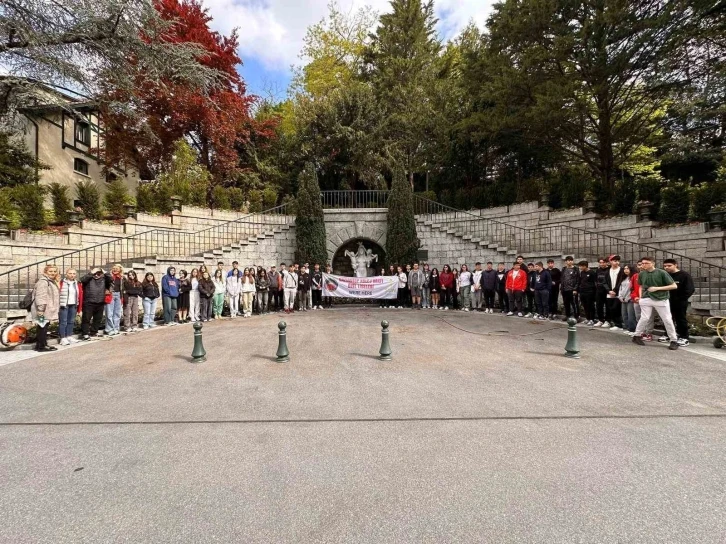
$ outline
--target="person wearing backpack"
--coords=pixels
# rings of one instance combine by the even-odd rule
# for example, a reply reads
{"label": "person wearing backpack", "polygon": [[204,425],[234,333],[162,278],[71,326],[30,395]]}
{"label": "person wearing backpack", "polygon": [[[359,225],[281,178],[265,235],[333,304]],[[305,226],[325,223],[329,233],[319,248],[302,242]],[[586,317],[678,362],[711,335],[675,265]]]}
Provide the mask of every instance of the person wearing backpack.
{"label": "person wearing backpack", "polygon": [[60,345],[69,345],[78,341],[73,336],[73,332],[76,316],[82,308],[83,300],[83,287],[77,279],[77,271],[72,268],[65,271],[65,279],[60,281],[60,292],[59,329]]}
{"label": "person wearing backpack", "polygon": [[101,336],[100,329],[102,328],[106,294],[111,285],[111,277],[104,272],[103,269],[97,267],[92,269],[90,273],[85,275],[81,280],[82,287],[84,293],[82,311],[82,335],[81,339],[85,341],[90,340],[90,336]]}
{"label": "person wearing backpack", "polygon": [[55,265],[46,265],[44,269],[43,274],[36,283],[33,292],[33,302],[31,308],[31,314],[32,320],[37,326],[36,345],[35,350],[41,352],[58,350],[55,346],[49,346],[47,343],[47,335],[51,321],[57,321],[59,317],[59,305],[60,301],[59,288],[57,281],[58,269]]}

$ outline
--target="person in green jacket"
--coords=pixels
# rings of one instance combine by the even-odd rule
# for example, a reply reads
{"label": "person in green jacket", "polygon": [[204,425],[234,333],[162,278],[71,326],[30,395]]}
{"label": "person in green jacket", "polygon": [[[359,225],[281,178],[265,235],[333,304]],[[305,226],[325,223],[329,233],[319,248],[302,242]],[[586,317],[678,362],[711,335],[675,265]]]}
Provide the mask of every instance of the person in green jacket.
{"label": "person in green jacket", "polygon": [[640,303],[641,315],[637,325],[633,342],[639,345],[645,345],[642,336],[648,325],[653,309],[657,312],[665,327],[670,341],[669,350],[678,350],[677,335],[671,314],[669,302],[669,291],[677,289],[677,285],[669,274],[664,270],[655,268],[653,257],[642,257],[642,263],[643,267],[638,277],[638,283],[640,287]]}

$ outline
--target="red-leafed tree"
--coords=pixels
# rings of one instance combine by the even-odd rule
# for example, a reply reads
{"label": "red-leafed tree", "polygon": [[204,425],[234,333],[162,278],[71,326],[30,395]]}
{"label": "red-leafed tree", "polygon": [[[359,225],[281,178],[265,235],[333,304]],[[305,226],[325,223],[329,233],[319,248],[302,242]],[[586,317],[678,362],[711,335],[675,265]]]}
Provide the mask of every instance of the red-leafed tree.
{"label": "red-leafed tree", "polygon": [[[236,31],[226,37],[210,29],[211,18],[198,0],[156,0],[155,5],[163,19],[174,22],[166,34],[166,40],[173,43],[193,42],[201,46],[205,52],[198,62],[218,72],[218,84],[210,89],[194,88],[173,80],[151,81],[144,77],[143,69],[139,69],[133,96],[121,95],[115,89],[108,89],[112,99],[104,114],[106,137],[106,159],[111,164],[124,162],[131,158],[141,167],[142,175],[157,173],[160,166],[170,159],[176,141],[181,138],[187,138],[197,150],[200,162],[210,170],[217,182],[231,179],[241,164],[235,147],[243,146],[253,138],[265,140],[274,134],[274,122],[257,123],[250,113],[250,109],[256,98],[246,93],[245,83],[236,69],[242,62],[236,51],[238,44]],[[113,108],[113,102],[131,104],[131,108]]]}

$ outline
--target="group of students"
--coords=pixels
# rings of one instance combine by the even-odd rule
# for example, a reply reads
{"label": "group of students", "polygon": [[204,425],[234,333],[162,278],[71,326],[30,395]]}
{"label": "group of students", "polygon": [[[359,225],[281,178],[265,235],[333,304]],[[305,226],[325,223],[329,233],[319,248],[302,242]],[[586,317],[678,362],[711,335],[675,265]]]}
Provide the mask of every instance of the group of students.
{"label": "group of students", "polygon": [[[507,315],[538,319],[556,319],[561,295],[566,319],[573,317],[585,325],[623,331],[631,335],[635,343],[651,340],[655,313],[659,314],[668,334],[658,340],[669,344],[670,350],[689,345],[689,326],[686,317],[688,301],[695,289],[691,275],[679,269],[675,259],[665,259],[662,269],[656,268],[652,258],[644,257],[634,265],[622,265],[618,254],[600,259],[597,270],[591,270],[587,261],[580,261],[575,268],[573,257],[567,257],[563,269],[556,268],[553,260],[525,264],[522,256],[518,256],[510,269],[506,271],[504,263],[477,263],[471,272],[465,263],[458,270],[446,264],[441,270],[417,263],[380,270],[381,275],[397,276],[398,291],[396,300],[381,300],[380,307],[448,309],[494,313],[496,309]],[[73,334],[77,314],[82,314],[80,340],[88,340],[95,336],[120,334],[122,323],[127,333],[139,330],[139,309],[143,308],[142,329],[154,328],[157,303],[161,298],[164,325],[221,319],[226,300],[231,319],[283,310],[287,313],[328,308],[332,305],[332,297],[323,297],[323,273],[319,264],[280,264],[280,268],[253,266],[240,270],[237,260],[227,272],[222,261],[212,273],[203,265],[188,272],[170,267],[158,283],[153,273],[147,272],[141,282],[133,269],[125,273],[118,263],[108,272],[96,267],[79,279],[76,269],[66,270],[62,280],[56,266],[48,265],[35,285],[30,312],[32,320],[38,327],[36,350],[55,351],[47,342],[48,323],[59,320],[60,345],[68,345],[78,341]],[[330,265],[325,265],[325,273],[331,273]]]}
{"label": "group of students", "polygon": [[695,291],[693,280],[688,273],[679,269],[675,259],[663,260],[664,269],[656,269],[652,257],[643,257],[634,265],[621,265],[621,257],[617,255],[599,259],[597,270],[591,270],[587,261],[581,261],[575,266],[574,257],[568,256],[562,269],[557,268],[553,259],[549,259],[546,266],[541,262],[524,263],[524,257],[518,256],[509,271],[501,261],[495,270],[492,262],[476,263],[472,272],[465,263],[458,270],[445,264],[440,272],[426,264],[420,267],[418,263],[381,270],[381,275],[398,276],[398,295],[396,301],[382,300],[381,307],[477,311],[493,313],[497,310],[506,315],[542,320],[556,319],[561,295],[566,320],[573,317],[586,326],[621,330],[633,337],[635,344],[651,339],[654,326],[654,311],[659,314],[668,334],[658,341],[668,343],[670,350],[689,345],[689,328],[687,317],[688,301]]}

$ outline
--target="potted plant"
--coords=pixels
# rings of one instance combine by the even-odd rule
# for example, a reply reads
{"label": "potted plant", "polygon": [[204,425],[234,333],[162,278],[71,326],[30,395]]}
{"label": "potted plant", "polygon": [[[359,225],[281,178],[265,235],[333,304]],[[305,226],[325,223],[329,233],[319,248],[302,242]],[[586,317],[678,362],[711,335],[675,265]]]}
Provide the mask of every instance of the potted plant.
{"label": "potted plant", "polygon": [[73,226],[80,226],[81,221],[83,217],[82,210],[80,207],[76,207],[73,209],[68,211],[69,223]]}
{"label": "potted plant", "polygon": [[0,216],[0,236],[5,237],[9,237],[10,235],[10,220],[4,216]]}
{"label": "potted plant", "polygon": [[170,198],[172,205],[172,209],[175,211],[181,211],[182,198],[179,196],[174,195],[170,197]]}
{"label": "potted plant", "polygon": [[125,214],[127,218],[136,218],[136,206],[134,202],[132,201],[128,201],[124,206]]}
{"label": "potted plant", "polygon": [[726,204],[718,204],[711,207],[707,213],[709,221],[709,226],[711,230],[722,230],[723,219],[726,212]]}
{"label": "potted plant", "polygon": [[653,210],[654,203],[648,200],[639,200],[636,204],[637,213],[638,217],[638,221],[650,221]]}
{"label": "potted plant", "polygon": [[549,185],[543,183],[540,187],[539,195],[540,199],[539,204],[542,207],[548,207],[550,203],[550,192]]}
{"label": "potted plant", "polygon": [[585,192],[583,204],[584,212],[587,213],[594,213],[596,206],[596,195],[591,191],[589,190]]}

